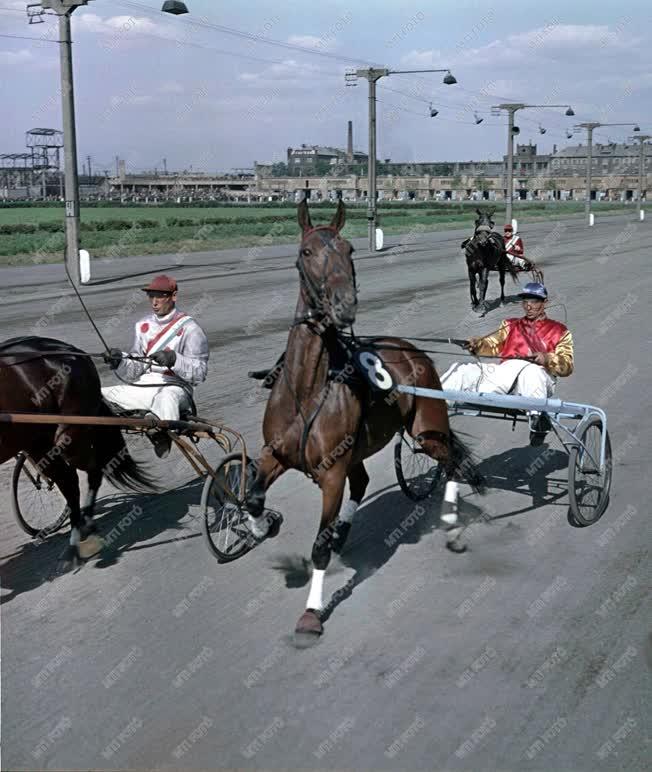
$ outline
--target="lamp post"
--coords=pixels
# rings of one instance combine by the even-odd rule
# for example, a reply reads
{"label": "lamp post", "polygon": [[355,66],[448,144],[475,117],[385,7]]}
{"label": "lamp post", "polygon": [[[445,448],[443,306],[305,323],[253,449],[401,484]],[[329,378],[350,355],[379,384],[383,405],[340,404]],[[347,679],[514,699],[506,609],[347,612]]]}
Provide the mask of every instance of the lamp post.
{"label": "lamp post", "polygon": [[637,124],[629,123],[603,123],[595,122],[586,122],[578,124],[575,128],[585,128],[587,131],[587,162],[586,181],[585,204],[585,214],[587,225],[592,225],[591,208],[592,165],[592,138],[594,129],[605,126],[634,126],[633,132],[640,132],[640,128]]}
{"label": "lamp post", "polygon": [[369,103],[369,122],[368,131],[369,135],[368,166],[367,209],[369,249],[371,253],[376,251],[376,229],[377,223],[376,182],[376,83],[381,78],[393,74],[403,74],[441,72],[447,73],[442,82],[447,85],[452,85],[458,82],[448,69],[391,70],[387,68],[368,68],[348,72],[345,77],[346,85],[357,85],[355,81],[358,77],[365,78],[369,85],[368,99]]}
{"label": "lamp post", "polygon": [[631,137],[631,139],[639,141],[639,160],[638,181],[637,204],[637,215],[640,222],[644,217],[642,206],[642,197],[643,191],[646,187],[646,160],[645,156],[646,140],[652,139],[652,135],[639,135],[635,137]]}
{"label": "lamp post", "polygon": [[[62,105],[62,118],[64,153],[65,228],[66,245],[65,250],[65,264],[71,280],[75,286],[81,285],[80,248],[80,213],[74,93],[71,35],[71,15],[78,7],[87,5],[90,0],[40,0],[42,9],[49,11],[58,16],[60,52],[60,70]],[[189,12],[185,3],[174,0],[167,0],[163,4],[162,11],[176,15]]]}
{"label": "lamp post", "polygon": [[514,115],[519,110],[531,108],[566,108],[565,114],[572,117],[575,113],[570,105],[554,105],[550,104],[538,105],[519,103],[504,103],[499,105],[493,106],[493,111],[507,111],[508,115],[507,163],[506,200],[506,223],[511,223],[512,219],[513,177],[513,140],[514,134],[518,134],[520,130],[514,124]]}

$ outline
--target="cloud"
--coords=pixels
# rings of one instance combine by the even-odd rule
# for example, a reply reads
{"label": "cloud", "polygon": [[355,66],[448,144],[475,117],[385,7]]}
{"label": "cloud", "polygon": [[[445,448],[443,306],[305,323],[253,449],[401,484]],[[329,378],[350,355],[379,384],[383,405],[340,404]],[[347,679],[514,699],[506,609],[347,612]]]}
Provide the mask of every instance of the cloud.
{"label": "cloud", "polygon": [[163,35],[168,37],[172,36],[168,27],[159,24],[145,17],[122,15],[104,18],[90,12],[82,14],[75,20],[80,28],[85,31],[114,37],[119,36],[126,36],[130,33],[142,33]]}
{"label": "cloud", "polygon": [[0,62],[9,65],[20,65],[34,61],[34,56],[28,49],[21,49],[17,51],[0,51]]}
{"label": "cloud", "polygon": [[329,37],[327,38],[310,35],[293,35],[288,38],[287,42],[294,45],[298,45],[303,47],[317,50],[328,51],[332,50],[335,46],[336,42],[334,37]]}

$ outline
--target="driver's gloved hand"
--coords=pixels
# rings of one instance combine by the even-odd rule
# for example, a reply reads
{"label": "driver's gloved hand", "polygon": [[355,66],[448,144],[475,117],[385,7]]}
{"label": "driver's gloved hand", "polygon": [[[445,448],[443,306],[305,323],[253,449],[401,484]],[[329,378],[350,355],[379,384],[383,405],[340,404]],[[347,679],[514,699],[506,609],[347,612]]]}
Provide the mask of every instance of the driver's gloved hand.
{"label": "driver's gloved hand", "polygon": [[171,350],[165,350],[161,351],[158,351],[151,355],[151,358],[157,365],[168,368],[172,368],[176,361],[176,352]]}
{"label": "driver's gloved hand", "polygon": [[102,354],[104,362],[108,364],[113,371],[118,368],[124,356],[123,352],[116,348],[112,348]]}

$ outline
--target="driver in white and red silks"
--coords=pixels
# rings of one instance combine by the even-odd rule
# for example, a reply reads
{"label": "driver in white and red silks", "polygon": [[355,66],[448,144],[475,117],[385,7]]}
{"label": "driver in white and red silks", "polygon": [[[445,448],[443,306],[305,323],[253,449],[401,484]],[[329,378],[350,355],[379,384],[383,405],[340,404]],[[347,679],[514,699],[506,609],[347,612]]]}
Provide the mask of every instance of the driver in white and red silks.
{"label": "driver in white and red silks", "polygon": [[529,265],[528,261],[524,259],[524,247],[522,239],[517,233],[514,233],[512,225],[506,224],[504,227],[504,239],[506,252],[509,260],[517,267],[528,269]]}
{"label": "driver in white and red silks", "polygon": [[[206,379],[209,355],[208,341],[203,330],[193,318],[176,308],[177,281],[165,274],[154,278],[143,290],[149,298],[152,311],[135,324],[135,339],[130,354],[141,357],[150,357],[156,364],[145,363],[125,358],[126,354],[118,349],[112,349],[103,357],[120,379],[130,382],[102,388],[102,394],[107,400],[129,410],[148,410],[161,420],[179,420],[182,412],[191,408],[193,387]],[[164,457],[170,450],[170,440],[166,433],[156,432],[151,436],[158,456]]]}

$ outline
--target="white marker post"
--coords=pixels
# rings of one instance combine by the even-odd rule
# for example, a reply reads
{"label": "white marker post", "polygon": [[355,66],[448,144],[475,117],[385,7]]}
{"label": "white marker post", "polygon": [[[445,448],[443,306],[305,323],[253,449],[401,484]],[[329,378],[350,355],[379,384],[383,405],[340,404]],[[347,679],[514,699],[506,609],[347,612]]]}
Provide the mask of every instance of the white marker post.
{"label": "white marker post", "polygon": [[640,221],[644,221],[645,217],[645,213],[643,209],[641,209],[640,212]]}
{"label": "white marker post", "polygon": [[82,248],[79,252],[80,276],[80,280],[83,285],[89,282],[91,277],[90,268],[90,255],[88,251]]}
{"label": "white marker post", "polygon": [[518,225],[518,223],[516,218],[511,219],[511,223],[513,230],[514,233],[517,233]]}
{"label": "white marker post", "polygon": [[589,216],[589,226],[593,226],[595,221],[595,217],[593,213],[590,213]]}
{"label": "white marker post", "polygon": [[382,249],[383,248],[384,238],[382,229],[378,228],[376,230],[376,250],[378,251]]}

